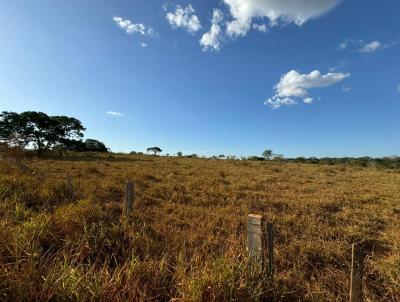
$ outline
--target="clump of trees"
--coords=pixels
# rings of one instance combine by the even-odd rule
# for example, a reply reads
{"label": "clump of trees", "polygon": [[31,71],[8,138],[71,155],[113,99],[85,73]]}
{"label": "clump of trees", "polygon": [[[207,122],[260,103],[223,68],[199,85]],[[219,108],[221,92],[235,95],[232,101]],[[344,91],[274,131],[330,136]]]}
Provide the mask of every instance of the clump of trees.
{"label": "clump of trees", "polygon": [[83,141],[84,131],[86,130],[80,121],[76,118],[64,116],[50,116],[42,112],[28,111],[20,113],[3,111],[0,115],[0,142],[8,147],[29,148],[34,148],[39,154],[47,151],[54,150],[86,151],[103,152],[108,152],[107,148],[102,142],[92,139],[87,139]]}
{"label": "clump of trees", "polygon": [[279,160],[283,159],[283,155],[279,154],[274,154],[272,150],[267,150],[269,149],[265,150],[262,154],[263,157],[267,160],[273,160],[271,159]]}
{"label": "clump of trees", "polygon": [[108,152],[108,149],[105,145],[105,144],[97,140],[93,139],[86,139],[85,141],[79,140],[69,140],[63,143],[58,145],[54,148],[52,149],[57,150],[66,150],[70,151],[89,152]]}

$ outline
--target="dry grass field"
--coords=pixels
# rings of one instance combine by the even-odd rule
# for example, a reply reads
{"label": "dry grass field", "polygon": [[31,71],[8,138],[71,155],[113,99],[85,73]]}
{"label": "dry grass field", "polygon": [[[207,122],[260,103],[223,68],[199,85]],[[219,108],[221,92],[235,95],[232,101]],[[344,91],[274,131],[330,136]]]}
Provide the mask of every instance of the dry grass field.
{"label": "dry grass field", "polygon": [[[362,241],[366,252],[363,292],[364,301],[400,301],[400,171],[371,168],[269,162],[238,161],[119,155],[99,155],[93,154],[61,159],[24,160],[24,166],[5,160],[0,160],[0,301],[58,301],[62,300],[89,301],[342,301],[348,300],[351,253],[351,243]],[[248,269],[246,246],[246,218],[249,213],[261,214],[274,224],[276,232],[275,273],[273,280],[252,274]],[[136,194],[133,214],[125,218],[121,217],[125,183],[127,179],[134,181]],[[66,177],[71,176],[75,196],[69,194]]]}

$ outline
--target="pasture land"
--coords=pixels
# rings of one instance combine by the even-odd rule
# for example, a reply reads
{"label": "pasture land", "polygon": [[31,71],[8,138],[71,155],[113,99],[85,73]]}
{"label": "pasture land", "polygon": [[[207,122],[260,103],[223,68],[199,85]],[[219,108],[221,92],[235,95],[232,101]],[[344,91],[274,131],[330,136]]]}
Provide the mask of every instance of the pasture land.
{"label": "pasture land", "polygon": [[[0,300],[27,301],[31,300],[176,301],[253,301],[262,300],[285,301],[348,301],[352,242],[362,242],[366,253],[363,286],[364,301],[400,301],[400,170],[288,163],[119,155],[80,154],[69,158],[24,160],[23,165],[5,160],[0,160]],[[275,227],[275,272],[273,280],[254,274],[248,269],[246,245],[246,220],[249,213],[264,215]],[[135,189],[134,212],[128,217],[122,217],[125,184],[128,179],[134,182]]]}

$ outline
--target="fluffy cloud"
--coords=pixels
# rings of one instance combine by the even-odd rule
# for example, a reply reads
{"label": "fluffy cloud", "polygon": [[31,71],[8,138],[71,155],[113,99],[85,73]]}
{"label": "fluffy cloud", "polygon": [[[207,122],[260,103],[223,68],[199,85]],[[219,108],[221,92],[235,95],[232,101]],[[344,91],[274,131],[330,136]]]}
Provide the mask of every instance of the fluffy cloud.
{"label": "fluffy cloud", "polygon": [[116,24],[128,34],[132,34],[137,33],[144,35],[152,35],[155,33],[154,29],[145,25],[140,23],[136,24],[133,23],[129,20],[124,19],[120,17],[114,17],[113,20]]}
{"label": "fluffy cloud", "polygon": [[221,46],[221,36],[222,32],[221,25],[220,25],[223,20],[223,15],[222,11],[218,9],[214,9],[213,14],[212,22],[210,30],[204,34],[200,40],[200,45],[203,46],[203,51],[209,50],[219,50]]}
{"label": "fluffy cloud", "polygon": [[271,108],[276,109],[284,105],[292,105],[297,104],[297,99],[302,99],[304,103],[309,104],[313,102],[312,98],[308,96],[308,90],[314,88],[327,87],[342,81],[351,75],[348,73],[328,73],[322,76],[319,70],[315,70],[307,74],[302,74],[294,70],[292,70],[282,76],[278,84],[274,85],[275,95],[267,100],[265,104],[270,106]]}
{"label": "fluffy cloud", "polygon": [[294,23],[300,26],[309,20],[317,17],[327,12],[335,7],[341,0],[258,0],[223,0],[228,7],[233,20],[227,23],[227,32],[229,36],[244,36],[250,29],[254,18],[268,18],[271,26],[277,25],[281,22],[286,23]]}
{"label": "fluffy cloud", "polygon": [[374,41],[367,44],[366,44],[361,48],[358,50],[362,53],[372,53],[376,51],[380,48],[382,47],[382,43],[379,41]]}
{"label": "fluffy cloud", "polygon": [[113,111],[110,111],[106,112],[107,114],[113,117],[122,117],[124,116],[123,113]]}
{"label": "fluffy cloud", "polygon": [[175,9],[175,12],[170,12],[166,14],[166,17],[170,24],[175,28],[185,28],[188,32],[193,33],[194,33],[201,29],[201,24],[198,17],[195,15],[195,11],[191,5],[189,5],[185,7],[184,8],[179,5],[177,5]]}
{"label": "fluffy cloud", "polygon": [[314,99],[310,97],[306,97],[308,98],[304,98],[303,101],[304,103],[309,104],[313,103]]}

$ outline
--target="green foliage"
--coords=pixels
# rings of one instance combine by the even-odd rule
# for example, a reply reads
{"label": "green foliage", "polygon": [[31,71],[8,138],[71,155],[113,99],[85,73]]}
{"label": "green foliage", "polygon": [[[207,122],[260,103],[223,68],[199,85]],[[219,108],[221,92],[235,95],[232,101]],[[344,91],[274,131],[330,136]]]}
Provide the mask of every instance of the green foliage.
{"label": "green foliage", "polygon": [[82,152],[87,150],[86,148],[86,144],[82,140],[62,139],[58,145],[54,148],[55,150],[74,151]]}
{"label": "green foliage", "polygon": [[24,134],[24,122],[22,118],[19,114],[12,112],[5,112],[5,111],[0,114],[0,141],[4,143],[13,147],[24,147],[28,142]]}
{"label": "green foliage", "polygon": [[282,159],[276,160],[292,163],[298,163],[319,164],[334,165],[353,166],[370,167],[381,168],[396,169],[400,169],[400,157],[396,156],[390,156],[392,157],[375,158],[367,157],[353,158],[349,157],[341,158],[335,158],[327,157],[321,158],[311,157],[307,158],[303,157]]}
{"label": "green foliage", "polygon": [[82,138],[85,129],[80,121],[72,117],[60,116],[49,116],[42,112],[27,111],[20,114],[13,112],[7,112],[5,111],[0,114],[0,140],[12,146],[16,146],[25,147],[30,144],[33,144],[36,149],[40,152],[46,151],[60,144],[63,144],[68,141]]}
{"label": "green foliage", "polygon": [[13,112],[4,112],[0,113],[0,142],[10,147],[18,147],[23,148],[29,146],[35,147],[40,153],[54,149],[55,150],[102,152],[108,151],[104,143],[93,139],[87,139],[82,142],[84,128],[81,122],[75,118],[64,116],[49,116],[42,112],[27,111],[20,114]]}
{"label": "green foliage", "polygon": [[147,147],[147,152],[153,152],[155,156],[156,155],[158,155],[156,154],[163,152],[161,151],[163,150],[158,147],[149,147],[148,149]]}
{"label": "green foliage", "polygon": [[85,142],[85,151],[96,152],[106,152],[108,151],[107,148],[104,143],[94,139],[86,139]]}
{"label": "green foliage", "polygon": [[273,156],[273,151],[271,150],[265,150],[262,154],[263,158],[264,157],[268,160],[270,160]]}

